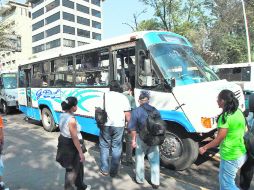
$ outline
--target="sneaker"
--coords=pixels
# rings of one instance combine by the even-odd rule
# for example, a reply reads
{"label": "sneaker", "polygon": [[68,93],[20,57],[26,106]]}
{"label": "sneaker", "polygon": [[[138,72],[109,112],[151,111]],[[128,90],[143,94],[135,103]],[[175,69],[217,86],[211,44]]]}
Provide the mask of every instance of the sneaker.
{"label": "sneaker", "polygon": [[134,182],[137,184],[142,185],[144,183],[142,182],[138,182],[136,179],[136,177],[133,177],[132,180]]}
{"label": "sneaker", "polygon": [[87,185],[86,189],[84,190],[91,190],[91,185]]}

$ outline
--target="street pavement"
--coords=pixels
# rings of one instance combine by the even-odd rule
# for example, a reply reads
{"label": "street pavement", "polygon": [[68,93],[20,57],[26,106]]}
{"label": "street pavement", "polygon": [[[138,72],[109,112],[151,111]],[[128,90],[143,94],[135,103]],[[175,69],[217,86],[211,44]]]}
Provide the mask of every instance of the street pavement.
{"label": "street pavement", "polygon": [[[9,115],[3,117],[6,119],[5,134],[5,144],[3,156],[5,167],[4,180],[10,189],[11,190],[63,190],[64,176],[65,171],[55,160],[56,151],[59,132],[50,133],[43,130],[41,124],[33,121],[28,122],[24,120],[24,115],[19,113]],[[107,177],[100,175],[98,165],[99,160],[98,143],[97,145],[98,138],[90,135],[85,135],[86,143],[88,150],[89,151],[85,154],[86,160],[84,164],[85,178],[85,182],[91,185],[93,190],[125,190],[152,189],[148,181],[150,172],[148,163],[146,161],[146,178],[147,180],[144,185],[139,185],[133,182],[132,179],[134,172],[132,167],[121,166],[119,175],[115,178]],[[161,185],[159,189],[188,190],[202,190],[207,189],[200,186],[197,180],[198,176],[191,170],[187,170],[187,173],[192,172],[194,176],[187,176],[186,174],[188,180],[172,177],[171,173],[176,173],[179,177],[180,173],[168,170],[162,168],[161,177]],[[195,166],[202,173],[204,170]],[[210,182],[218,179],[208,179]],[[200,176],[200,178],[207,179],[204,176]]]}

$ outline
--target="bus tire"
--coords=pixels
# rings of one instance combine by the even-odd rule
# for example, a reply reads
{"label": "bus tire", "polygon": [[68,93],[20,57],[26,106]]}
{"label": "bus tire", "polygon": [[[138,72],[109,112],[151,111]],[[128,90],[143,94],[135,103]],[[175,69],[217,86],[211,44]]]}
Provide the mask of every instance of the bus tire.
{"label": "bus tire", "polygon": [[53,116],[51,112],[48,108],[43,108],[41,113],[42,117],[42,121],[43,127],[46,131],[51,132],[55,131],[56,129],[55,121],[54,120]]}
{"label": "bus tire", "polygon": [[7,115],[10,111],[9,107],[8,107],[6,102],[4,101],[1,102],[2,112]]}
{"label": "bus tire", "polygon": [[250,94],[252,95],[249,95],[249,110],[250,112],[254,112],[254,94]]}
{"label": "bus tire", "polygon": [[167,167],[174,170],[184,170],[190,167],[196,160],[198,156],[198,149],[199,147],[197,142],[190,138],[189,139],[187,135],[183,135],[179,132],[177,132],[167,131],[166,136],[166,138],[164,142],[160,147],[160,156],[162,164]]}

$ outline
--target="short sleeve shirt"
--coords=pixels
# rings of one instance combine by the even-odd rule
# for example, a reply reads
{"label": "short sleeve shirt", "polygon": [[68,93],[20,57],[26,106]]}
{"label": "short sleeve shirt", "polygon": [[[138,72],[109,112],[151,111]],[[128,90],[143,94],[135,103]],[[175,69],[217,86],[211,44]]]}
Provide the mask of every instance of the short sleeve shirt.
{"label": "short sleeve shirt", "polygon": [[105,126],[124,127],[125,125],[125,113],[123,112],[127,112],[131,110],[130,104],[128,99],[124,94],[112,91],[105,93],[105,109],[107,113],[108,116],[107,121],[105,124]]}
{"label": "short sleeve shirt", "polygon": [[243,137],[244,135],[246,126],[245,125],[245,119],[242,112],[239,109],[232,114],[225,115],[226,121],[223,125],[222,121],[222,117],[221,115],[218,121],[218,128],[227,128],[228,130],[227,134],[223,141],[221,142],[220,147],[220,154],[222,159],[227,160],[235,160],[242,156],[242,155],[246,153],[246,150]]}

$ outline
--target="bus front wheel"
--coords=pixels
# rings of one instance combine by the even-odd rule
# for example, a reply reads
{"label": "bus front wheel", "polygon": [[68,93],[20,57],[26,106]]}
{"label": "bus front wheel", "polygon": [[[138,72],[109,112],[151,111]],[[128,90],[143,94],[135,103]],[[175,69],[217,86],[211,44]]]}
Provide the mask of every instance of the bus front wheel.
{"label": "bus front wheel", "polygon": [[55,122],[53,116],[51,112],[48,108],[43,108],[42,111],[42,121],[43,127],[46,131],[51,132],[56,130],[56,127]]}
{"label": "bus front wheel", "polygon": [[196,160],[198,156],[198,143],[193,140],[193,139],[186,137],[179,132],[177,132],[167,131],[166,136],[166,138],[164,142],[160,147],[160,155],[162,164],[171,169],[178,170],[183,170],[189,168]]}
{"label": "bus front wheel", "polygon": [[1,102],[2,112],[7,115],[9,112],[9,107],[8,107],[6,102],[4,101]]}

